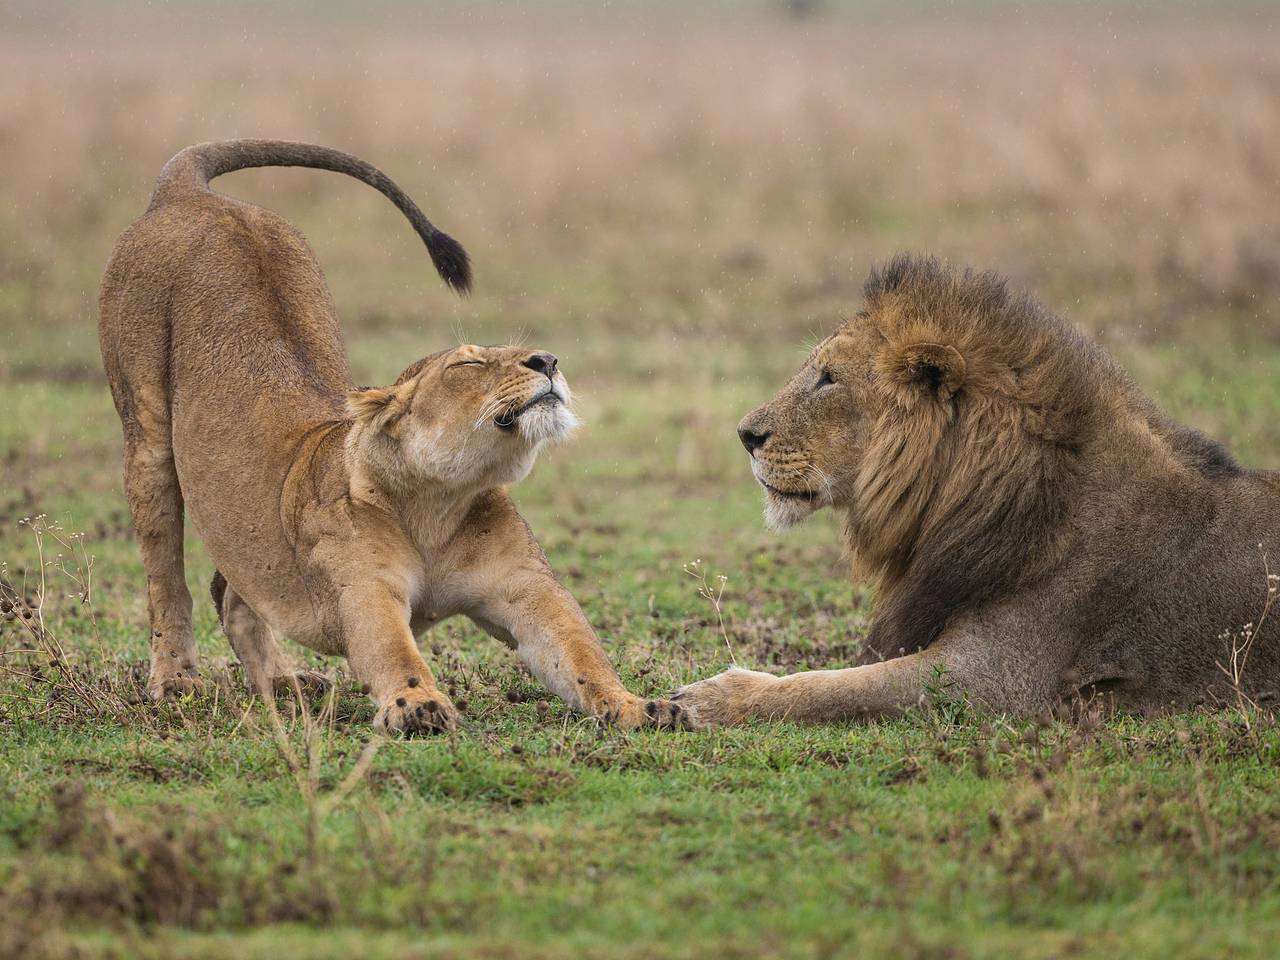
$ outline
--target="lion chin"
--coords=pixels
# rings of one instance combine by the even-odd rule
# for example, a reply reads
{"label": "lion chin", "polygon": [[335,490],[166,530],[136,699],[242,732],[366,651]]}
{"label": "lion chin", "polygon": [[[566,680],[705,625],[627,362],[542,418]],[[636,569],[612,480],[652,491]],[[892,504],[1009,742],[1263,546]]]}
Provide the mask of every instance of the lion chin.
{"label": "lion chin", "polygon": [[809,518],[815,511],[814,502],[805,499],[781,496],[765,488],[763,494],[764,507],[763,512],[765,525],[773,532],[781,533],[799,525]]}

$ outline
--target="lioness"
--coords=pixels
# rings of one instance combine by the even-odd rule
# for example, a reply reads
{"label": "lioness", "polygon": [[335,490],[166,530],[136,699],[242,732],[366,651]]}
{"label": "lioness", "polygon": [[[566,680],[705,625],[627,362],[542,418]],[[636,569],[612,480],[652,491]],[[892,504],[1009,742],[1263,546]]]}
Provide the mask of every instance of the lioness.
{"label": "lioness", "polygon": [[389,388],[354,390],[332,301],[314,255],[299,232],[272,212],[211,192],[210,178],[246,167],[304,166],[348,174],[383,192],[412,222],[444,281],[461,291],[469,288],[470,266],[462,246],[432,225],[413,202],[381,172],[352,156],[314,145],[244,139],[187,147],[164,166],[148,210],[118,240],[100,290],[100,347],[124,433],[125,485],[148,582],[152,657],[149,690],[157,698],[194,689],[198,662],[182,556],[185,509],[219,569],[212,590],[225,631],[253,686],[265,695],[297,673],[275,639],[277,632],[327,654],[344,655],[377,704],[376,725],[385,730],[411,732],[453,728],[458,714],[416,648],[414,635],[445,616],[462,613],[517,650],[530,671],[572,706],[625,727],[679,723],[682,711],[668,701],[646,701],[625,690],[574,599],[558,584],[532,535],[502,487],[527,475],[541,446],[564,438],[576,424],[556,357],[539,349],[463,346],[412,363]]}
{"label": "lioness", "polygon": [[934,260],[900,257],[870,275],[863,310],[820,344],[776,398],[743,418],[738,430],[764,497],[768,525],[781,530],[828,506],[843,515],[846,543],[857,562],[879,580],[866,665],[780,677],[736,669],[683,688],[674,698],[702,724],[727,724],[758,716],[820,721],[893,714],[917,703],[932,684],[942,683],[998,711],[1027,715],[1080,695],[1100,695],[1119,708],[1143,712],[1237,696],[1265,698],[1280,686],[1280,611],[1268,617],[1280,571],[1280,474],[1242,469],[1222,446],[1165,416],[1101,349],[992,274],[955,273]]}

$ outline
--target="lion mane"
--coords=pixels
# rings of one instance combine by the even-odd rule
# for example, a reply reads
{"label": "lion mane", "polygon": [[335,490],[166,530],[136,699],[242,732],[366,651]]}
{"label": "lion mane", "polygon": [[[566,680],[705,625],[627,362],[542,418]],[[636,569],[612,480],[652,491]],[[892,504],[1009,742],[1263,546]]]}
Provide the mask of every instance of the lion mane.
{"label": "lion mane", "polygon": [[[878,614],[865,646],[871,657],[889,657],[929,646],[952,616],[1028,586],[1057,565],[1066,544],[1067,513],[1076,500],[1081,453],[1123,404],[1139,404],[1152,430],[1207,471],[1220,475],[1240,469],[1224,447],[1193,430],[1173,423],[1147,400],[1110,356],[1026,294],[1010,292],[1006,280],[993,272],[952,272],[936,259],[900,255],[869,275],[863,315],[877,324],[890,347],[878,359],[879,375],[894,386],[893,401],[876,417],[857,481],[858,510],[846,516],[845,537],[860,571],[878,579]],[[926,403],[912,385],[923,375],[945,394],[964,388],[951,404]]]}

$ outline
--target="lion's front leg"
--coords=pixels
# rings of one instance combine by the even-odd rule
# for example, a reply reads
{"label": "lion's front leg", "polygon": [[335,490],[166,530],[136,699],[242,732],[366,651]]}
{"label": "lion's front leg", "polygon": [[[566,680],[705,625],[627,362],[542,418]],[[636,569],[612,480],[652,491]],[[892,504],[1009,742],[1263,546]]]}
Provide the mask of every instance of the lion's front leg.
{"label": "lion's front leg", "polygon": [[735,725],[754,717],[784,717],[789,715],[791,705],[781,701],[778,685],[781,678],[762,672],[733,667],[719,674],[682,687],[671,698],[685,709],[694,728]]}
{"label": "lion's front leg", "polygon": [[439,688],[431,671],[419,652],[410,629],[408,605],[383,586],[349,588],[342,593],[340,608],[346,654],[355,676],[369,686],[371,696],[377,705],[375,726],[381,730],[408,734],[453,731],[458,723],[458,712],[448,696]]}
{"label": "lion's front leg", "polygon": [[626,690],[593,631],[574,599],[548,574],[528,577],[506,603],[487,605],[484,615],[475,618],[482,627],[502,639],[509,637],[530,672],[574,709],[627,729],[646,725],[683,726],[683,710],[669,700],[646,700]]}
{"label": "lion's front leg", "polygon": [[686,709],[695,728],[737,724],[753,718],[816,722],[865,719],[898,715],[924,701],[936,681],[952,687],[957,693],[979,699],[996,709],[1020,709],[1020,705],[1002,696],[999,688],[991,685],[991,668],[983,651],[967,648],[946,650],[942,644],[911,655],[853,668],[802,672],[782,677],[736,668],[681,688],[671,699]]}
{"label": "lion's front leg", "polygon": [[499,525],[500,534],[490,539],[496,546],[481,562],[487,587],[483,599],[466,612],[488,633],[513,646],[531,673],[573,708],[628,729],[647,725],[667,727],[685,726],[683,710],[669,700],[646,700],[627,691],[576,601],[556,579],[527,527],[509,504],[487,521]]}

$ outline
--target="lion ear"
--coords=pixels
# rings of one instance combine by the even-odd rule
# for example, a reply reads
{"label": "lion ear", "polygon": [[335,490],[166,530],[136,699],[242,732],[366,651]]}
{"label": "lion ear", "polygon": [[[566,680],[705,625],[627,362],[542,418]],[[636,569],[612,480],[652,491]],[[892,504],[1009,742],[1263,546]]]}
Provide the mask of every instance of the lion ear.
{"label": "lion ear", "polygon": [[370,388],[347,392],[346,407],[349,416],[377,429],[386,430],[397,422],[402,411],[398,402],[399,398],[395,390],[386,388]]}
{"label": "lion ear", "polygon": [[966,374],[966,363],[960,352],[951,345],[926,342],[917,342],[900,347],[893,358],[892,365],[896,379],[903,385],[920,389],[940,400],[947,400],[958,391],[964,383]]}

